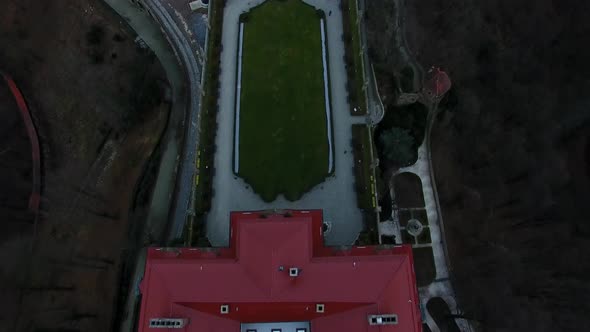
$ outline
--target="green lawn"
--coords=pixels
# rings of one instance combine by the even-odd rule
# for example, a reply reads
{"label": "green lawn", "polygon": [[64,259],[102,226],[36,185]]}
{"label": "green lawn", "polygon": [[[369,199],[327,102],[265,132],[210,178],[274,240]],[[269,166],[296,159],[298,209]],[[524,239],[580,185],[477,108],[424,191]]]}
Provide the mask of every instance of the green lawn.
{"label": "green lawn", "polygon": [[355,124],[352,127],[353,153],[354,157],[354,168],[356,181],[357,203],[359,208],[366,210],[371,210],[375,208],[377,204],[376,199],[376,190],[375,181],[373,178],[373,172],[371,166],[372,161],[371,156],[371,152],[372,146],[370,140],[371,133],[366,125]]}
{"label": "green lawn", "polygon": [[358,100],[357,101],[357,110],[356,115],[366,115],[367,113],[365,101],[367,97],[364,88],[365,75],[364,74],[362,64],[363,59],[361,55],[361,44],[358,20],[358,5],[357,0],[349,0],[349,6],[350,22],[352,30],[351,32],[353,57],[354,61],[354,70],[356,78],[355,80]]}
{"label": "green lawn", "polygon": [[223,19],[224,1],[213,1],[211,4],[211,11],[210,24],[212,28],[209,32],[207,51],[207,60],[205,69],[205,79],[203,87],[204,95],[202,99],[201,110],[200,138],[195,163],[197,169],[194,180],[195,188],[194,205],[194,209],[199,218],[204,214],[208,212],[211,204],[213,167],[215,151],[215,139],[217,127],[216,121],[218,110],[220,63],[221,45]]}
{"label": "green lawn", "polygon": [[357,0],[341,0],[341,5],[343,17],[343,38],[345,49],[345,60],[348,80],[347,89],[349,100],[351,114],[362,116],[367,114],[366,105],[366,92],[364,89],[365,74],[363,68],[363,58],[361,54],[361,37],[360,33],[358,4]]}
{"label": "green lawn", "polygon": [[320,21],[315,9],[298,0],[269,0],[247,14],[244,32],[239,142],[239,174],[266,201],[273,201],[281,192],[288,200],[296,200],[315,185],[323,181],[328,174],[329,152],[325,107]]}

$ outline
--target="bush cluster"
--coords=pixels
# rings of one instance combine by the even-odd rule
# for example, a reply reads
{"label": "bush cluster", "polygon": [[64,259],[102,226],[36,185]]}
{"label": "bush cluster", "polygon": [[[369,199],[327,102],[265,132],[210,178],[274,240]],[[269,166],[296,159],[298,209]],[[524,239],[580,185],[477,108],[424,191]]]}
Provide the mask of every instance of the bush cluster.
{"label": "bush cluster", "polygon": [[202,118],[199,145],[200,152],[199,179],[195,200],[195,208],[197,215],[201,216],[209,211],[213,194],[212,179],[214,175],[214,158],[216,150],[215,141],[217,126],[217,120],[218,102],[220,90],[220,84],[219,80],[220,72],[220,57],[222,49],[221,38],[222,40],[222,30],[223,10],[225,6],[225,0],[216,0],[211,2],[211,16],[210,20],[212,29],[210,30],[207,48],[207,60],[204,87],[203,85],[204,93],[203,103],[201,106]]}

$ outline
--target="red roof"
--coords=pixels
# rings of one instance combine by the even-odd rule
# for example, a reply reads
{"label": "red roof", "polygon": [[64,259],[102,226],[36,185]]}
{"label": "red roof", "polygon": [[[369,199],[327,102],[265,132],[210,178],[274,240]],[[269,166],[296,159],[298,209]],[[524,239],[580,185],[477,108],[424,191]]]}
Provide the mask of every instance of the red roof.
{"label": "red roof", "polygon": [[450,79],[446,72],[439,69],[441,68],[432,67],[427,73],[427,75],[424,88],[428,93],[437,98],[442,96],[450,90],[452,84]]}
{"label": "red roof", "polygon": [[[407,246],[384,247],[325,247],[323,243],[321,211],[290,211],[286,214],[265,215],[260,212],[231,213],[231,243],[229,248],[206,249],[190,248],[151,248],[148,252],[145,274],[141,285],[142,297],[139,331],[154,331],[148,327],[151,318],[184,318],[190,321],[181,331],[240,331],[240,323],[263,322],[309,321],[313,332],[336,331],[421,331],[421,322],[411,248]],[[399,324],[374,326],[368,324],[367,316],[373,314],[397,314]],[[289,270],[292,266],[301,270],[298,277],[289,277]],[[324,304],[325,313],[316,313],[315,306],[319,303]],[[228,304],[230,313],[222,314],[219,307]]]}

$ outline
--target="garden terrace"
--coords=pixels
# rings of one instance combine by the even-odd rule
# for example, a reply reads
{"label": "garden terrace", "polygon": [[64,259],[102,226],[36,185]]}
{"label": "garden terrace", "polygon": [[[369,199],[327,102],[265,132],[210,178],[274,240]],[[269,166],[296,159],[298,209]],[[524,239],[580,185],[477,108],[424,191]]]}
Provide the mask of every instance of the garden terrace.
{"label": "garden terrace", "polygon": [[371,134],[367,125],[352,125],[354,165],[356,183],[357,201],[359,208],[366,210],[371,210],[376,207],[375,184],[372,173],[371,164],[371,153],[372,145],[370,139]]}
{"label": "garden terrace", "polygon": [[299,199],[303,194],[324,180],[333,170],[331,146],[331,131],[330,106],[325,45],[323,13],[299,0],[270,0],[241,16],[238,62],[235,141],[234,146],[234,172],[241,177],[267,202],[273,201],[280,193],[292,201]]}

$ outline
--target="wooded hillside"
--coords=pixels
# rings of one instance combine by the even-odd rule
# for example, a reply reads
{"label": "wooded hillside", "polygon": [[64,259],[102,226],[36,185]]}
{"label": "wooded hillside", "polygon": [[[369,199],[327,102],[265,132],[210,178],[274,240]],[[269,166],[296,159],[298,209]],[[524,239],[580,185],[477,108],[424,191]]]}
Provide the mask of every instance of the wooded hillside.
{"label": "wooded hillside", "polygon": [[[442,111],[433,132],[433,156],[453,270],[454,284],[466,316],[481,323],[488,331],[590,331],[589,305],[590,285],[590,140],[590,68],[587,64],[590,54],[588,43],[590,34],[590,1],[465,0],[407,0],[406,29],[409,45],[423,67],[440,66],[450,74],[454,88],[441,105]],[[391,0],[370,0],[367,18],[374,29],[369,32],[369,40],[377,55],[388,54],[392,34],[378,27],[392,18],[396,9]],[[393,66],[396,60],[390,59],[380,64]]]}

